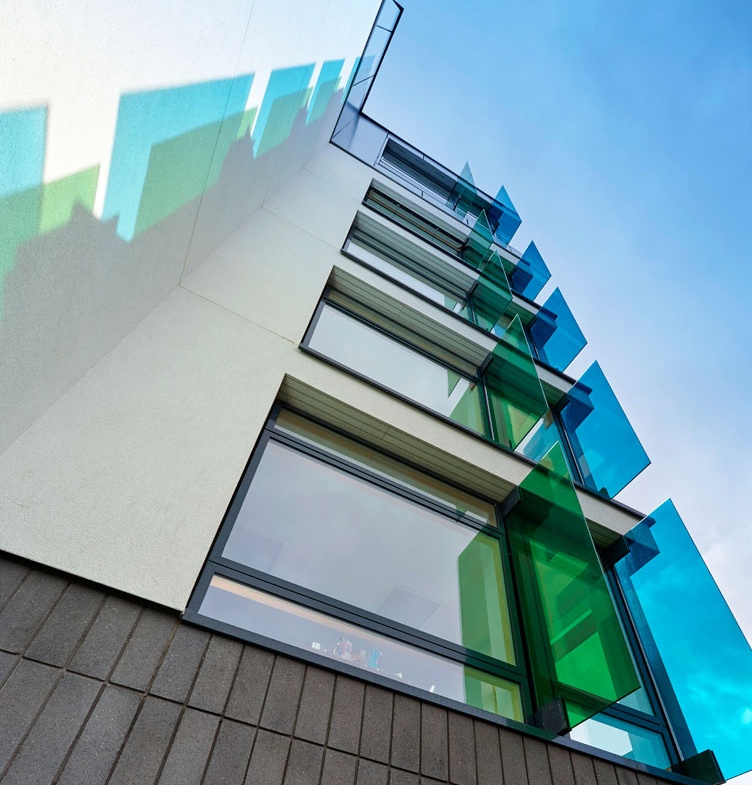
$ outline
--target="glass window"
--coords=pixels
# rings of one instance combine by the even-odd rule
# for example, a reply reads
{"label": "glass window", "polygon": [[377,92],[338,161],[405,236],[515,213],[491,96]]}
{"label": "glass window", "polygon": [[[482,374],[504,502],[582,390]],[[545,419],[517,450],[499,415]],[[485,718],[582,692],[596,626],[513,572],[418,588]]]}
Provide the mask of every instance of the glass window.
{"label": "glass window", "polygon": [[309,347],[374,381],[434,411],[479,433],[486,433],[483,396],[476,381],[466,377],[353,317],[328,304],[323,305],[309,341]]}
{"label": "glass window", "polygon": [[519,684],[442,657],[267,593],[215,574],[198,610],[201,614],[268,638],[367,670],[398,682],[469,704],[475,707],[520,721],[524,718]]}
{"label": "glass window", "polygon": [[581,723],[569,734],[572,739],[645,764],[665,769],[672,765],[663,736],[654,731],[606,715],[600,714]]}

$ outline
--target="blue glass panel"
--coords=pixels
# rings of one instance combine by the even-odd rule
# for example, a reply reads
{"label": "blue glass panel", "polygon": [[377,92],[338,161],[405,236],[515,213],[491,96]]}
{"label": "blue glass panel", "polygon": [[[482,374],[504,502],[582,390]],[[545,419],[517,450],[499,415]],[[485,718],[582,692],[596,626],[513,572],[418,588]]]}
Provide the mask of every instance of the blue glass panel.
{"label": "blue glass panel", "polygon": [[530,336],[540,358],[554,368],[563,372],[587,343],[559,288],[557,288],[543,305],[529,329]]}
{"label": "blue glass panel", "polygon": [[594,362],[568,393],[567,401],[561,411],[561,420],[585,485],[602,494],[612,498],[620,491],[650,463],[649,459],[598,363]]}
{"label": "blue glass panel", "polygon": [[510,278],[510,282],[514,291],[532,300],[538,295],[550,277],[550,273],[534,242],[531,242],[518,263]]}
{"label": "blue glass panel", "polygon": [[[752,651],[670,499],[626,535],[631,552],[616,564],[615,570],[636,624],[651,666],[667,704],[677,701],[697,750],[713,749],[726,779],[752,769]],[[682,728],[681,717],[671,718]]]}
{"label": "blue glass panel", "polygon": [[496,239],[507,245],[521,224],[521,220],[505,188],[502,186],[497,194],[491,207],[488,211],[489,220],[494,229]]}

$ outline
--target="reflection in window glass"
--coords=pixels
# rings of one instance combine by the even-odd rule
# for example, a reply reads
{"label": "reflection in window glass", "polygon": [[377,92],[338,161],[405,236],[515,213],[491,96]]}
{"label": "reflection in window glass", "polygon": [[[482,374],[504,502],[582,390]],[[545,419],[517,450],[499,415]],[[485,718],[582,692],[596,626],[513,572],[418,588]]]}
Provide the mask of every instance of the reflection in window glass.
{"label": "reflection in window glass", "polygon": [[332,431],[306,418],[287,410],[282,410],[276,419],[275,430],[291,434],[308,443],[323,448],[328,452],[344,458],[354,464],[406,488],[417,490],[423,495],[448,506],[460,518],[484,525],[496,527],[497,523],[494,505],[447,484],[369,447]]}
{"label": "reflection in window glass", "polygon": [[480,433],[486,433],[481,393],[476,383],[327,304],[322,309],[309,343],[310,348],[452,420]]}
{"label": "reflection in window glass", "polygon": [[664,740],[660,734],[638,726],[601,714],[582,723],[569,734],[572,739],[635,761],[661,768],[668,768],[671,764]]}
{"label": "reflection in window glass", "polygon": [[290,645],[345,662],[399,682],[466,703],[472,706],[521,721],[523,717],[521,699],[518,685],[334,618],[215,575],[200,606],[199,613],[229,624]]}
{"label": "reflection in window glass", "polygon": [[274,441],[269,441],[223,551],[224,557],[303,587],[506,662],[514,663],[511,625],[498,540],[353,475]]}

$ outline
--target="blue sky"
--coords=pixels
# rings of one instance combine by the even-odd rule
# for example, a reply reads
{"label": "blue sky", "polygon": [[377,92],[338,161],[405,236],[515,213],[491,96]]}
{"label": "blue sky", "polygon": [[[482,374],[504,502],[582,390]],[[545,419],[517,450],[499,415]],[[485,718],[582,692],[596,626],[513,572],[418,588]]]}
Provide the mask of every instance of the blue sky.
{"label": "blue sky", "polygon": [[364,111],[458,173],[467,159],[480,188],[493,194],[504,183],[524,222],[511,244],[521,249],[534,239],[553,275],[539,302],[557,285],[562,289],[590,344],[569,370],[576,377],[598,358],[654,463],[618,498],[648,513],[671,496],[748,637],[752,641],[752,593],[748,576],[752,557],[752,415],[750,411],[752,324],[749,301],[752,295],[752,4],[746,0],[637,0],[626,4],[595,0],[449,3],[437,0],[404,0],[405,12]]}

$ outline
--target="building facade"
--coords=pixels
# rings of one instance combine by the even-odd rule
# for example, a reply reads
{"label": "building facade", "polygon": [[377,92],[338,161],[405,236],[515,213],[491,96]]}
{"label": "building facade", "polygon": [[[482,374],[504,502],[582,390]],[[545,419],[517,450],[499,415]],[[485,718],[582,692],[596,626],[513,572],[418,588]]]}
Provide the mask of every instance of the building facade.
{"label": "building facade", "polygon": [[[751,653],[670,502],[646,517],[613,498],[649,461],[597,362],[577,381],[565,372],[586,342],[559,288],[537,303],[551,273],[534,243],[521,253],[510,244],[521,219],[504,187],[494,198],[475,189],[469,169],[457,176],[367,117],[362,109],[402,10],[395,4],[309,3],[304,7],[257,0],[248,11],[227,2],[211,11],[176,3],[122,20],[114,6],[30,21],[29,10],[8,15],[19,51],[33,44],[41,53],[0,113],[1,332],[3,349],[0,538],[0,781],[10,783],[531,783],[717,782],[749,768]],[[90,59],[70,57],[85,30],[111,43],[111,73],[101,85],[98,41],[88,40]],[[57,24],[71,33],[48,51],[41,46]]]}

